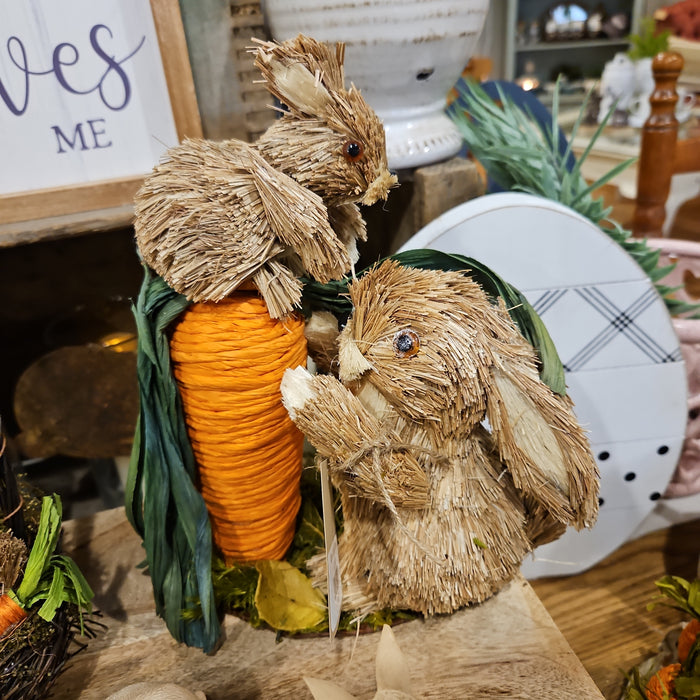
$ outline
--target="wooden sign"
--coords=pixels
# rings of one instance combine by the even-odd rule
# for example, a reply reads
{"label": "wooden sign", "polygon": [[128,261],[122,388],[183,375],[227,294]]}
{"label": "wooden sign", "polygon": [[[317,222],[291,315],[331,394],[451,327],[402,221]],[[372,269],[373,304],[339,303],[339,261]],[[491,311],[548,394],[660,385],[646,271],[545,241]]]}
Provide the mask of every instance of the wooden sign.
{"label": "wooden sign", "polygon": [[0,225],[129,205],[143,178],[167,149],[186,136],[201,136],[201,127],[180,13],[177,0],[0,0],[0,152],[3,164],[0,170]]}

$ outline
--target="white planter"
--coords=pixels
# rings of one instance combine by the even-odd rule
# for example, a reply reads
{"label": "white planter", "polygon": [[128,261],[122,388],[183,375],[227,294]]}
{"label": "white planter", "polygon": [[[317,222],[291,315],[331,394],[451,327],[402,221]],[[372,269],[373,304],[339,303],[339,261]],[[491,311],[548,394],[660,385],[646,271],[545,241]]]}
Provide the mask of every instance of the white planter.
{"label": "white planter", "polygon": [[322,41],[346,43],[345,80],[355,84],[383,121],[386,133],[388,162],[391,169],[411,168],[439,161],[452,156],[461,149],[462,137],[444,112],[446,95],[461,73],[482,30],[489,4],[489,0],[371,0],[352,2],[345,0],[264,0],[262,4],[269,27],[275,40],[284,40],[301,33]]}

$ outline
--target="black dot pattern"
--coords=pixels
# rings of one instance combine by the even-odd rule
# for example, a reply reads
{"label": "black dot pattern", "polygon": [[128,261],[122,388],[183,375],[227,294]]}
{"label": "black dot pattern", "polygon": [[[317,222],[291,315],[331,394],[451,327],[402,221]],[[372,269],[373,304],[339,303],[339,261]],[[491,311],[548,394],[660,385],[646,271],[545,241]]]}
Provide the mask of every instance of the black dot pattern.
{"label": "black dot pattern", "polygon": [[611,320],[611,324],[615,329],[619,331],[623,331],[633,322],[633,318],[624,312],[620,312],[615,318]]}

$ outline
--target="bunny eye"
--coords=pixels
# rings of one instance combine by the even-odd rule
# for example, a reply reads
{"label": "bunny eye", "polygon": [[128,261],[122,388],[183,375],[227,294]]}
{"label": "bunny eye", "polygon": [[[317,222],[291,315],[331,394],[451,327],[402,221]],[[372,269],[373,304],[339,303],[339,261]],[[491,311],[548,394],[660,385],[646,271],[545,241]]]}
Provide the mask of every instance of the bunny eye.
{"label": "bunny eye", "polygon": [[418,334],[413,330],[408,328],[399,331],[394,335],[393,344],[395,355],[400,358],[409,357],[416,355],[420,348],[420,340]]}
{"label": "bunny eye", "polygon": [[363,158],[364,154],[364,148],[361,142],[354,140],[347,140],[343,146],[343,155],[345,159],[352,163],[357,162]]}

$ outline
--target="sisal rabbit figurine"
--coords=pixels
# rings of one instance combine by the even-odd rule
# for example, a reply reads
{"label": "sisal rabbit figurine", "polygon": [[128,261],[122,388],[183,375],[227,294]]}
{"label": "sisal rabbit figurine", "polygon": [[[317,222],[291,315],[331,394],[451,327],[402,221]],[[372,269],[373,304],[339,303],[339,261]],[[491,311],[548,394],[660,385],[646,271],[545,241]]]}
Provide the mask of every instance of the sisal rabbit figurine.
{"label": "sisal rabbit figurine", "polygon": [[342,277],[357,259],[356,240],[366,238],[366,228],[356,203],[368,205],[385,198],[397,179],[387,169],[384,130],[378,118],[355,87],[344,89],[343,44],[331,47],[301,35],[284,43],[258,42],[256,61],[271,93],[287,107],[280,118],[252,145],[235,139],[225,141],[189,140],[168,151],[166,158],[148,178],[136,197],[135,226],[137,243],[145,263],[191,301],[220,301],[242,285],[251,284],[262,294],[272,318],[286,317],[300,301],[302,285],[297,276],[307,274],[321,282]]}
{"label": "sisal rabbit figurine", "polygon": [[[147,269],[135,311],[139,333],[140,413],[130,470],[126,513],[144,542],[157,610],[176,639],[212,652],[220,642],[219,612],[211,575],[212,555],[235,563],[282,558],[292,542],[299,507],[303,438],[282,407],[279,385],[284,369],[307,363],[303,318],[294,311],[301,301],[303,275],[322,282],[343,277],[357,259],[356,240],[367,236],[358,206],[384,199],[396,180],[387,169],[384,130],[378,118],[354,87],[344,87],[343,44],[331,47],[301,35],[284,43],[258,42],[255,61],[271,94],[284,105],[280,117],[256,142],[189,140],[171,149],[146,180],[135,198],[135,239]],[[182,615],[195,605],[203,614]]]}
{"label": "sisal rabbit figurine", "polygon": [[[282,383],[283,400],[292,418],[316,448],[319,458],[326,459],[335,485],[340,491],[344,522],[339,548],[346,607],[366,612],[386,607],[417,610],[425,614],[445,613],[491,596],[516,574],[523,558],[535,544],[559,536],[567,524],[578,528],[592,526],[597,514],[598,473],[588,443],[572,412],[572,401],[551,391],[538,377],[535,352],[515,327],[502,302],[494,305],[467,273],[407,268],[390,259],[349,284],[353,312],[339,339],[339,377],[309,374],[303,367],[286,371]],[[322,578],[320,559],[315,574]]]}

